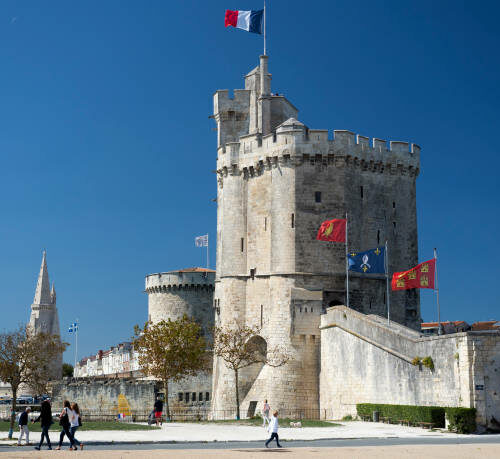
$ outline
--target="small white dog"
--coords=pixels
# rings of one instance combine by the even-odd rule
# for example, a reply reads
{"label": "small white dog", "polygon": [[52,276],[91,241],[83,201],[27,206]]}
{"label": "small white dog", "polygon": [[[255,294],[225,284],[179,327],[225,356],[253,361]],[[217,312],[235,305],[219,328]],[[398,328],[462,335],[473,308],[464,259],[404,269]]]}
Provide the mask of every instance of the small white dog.
{"label": "small white dog", "polygon": [[299,421],[297,422],[290,422],[290,427],[301,428],[302,426],[301,422]]}

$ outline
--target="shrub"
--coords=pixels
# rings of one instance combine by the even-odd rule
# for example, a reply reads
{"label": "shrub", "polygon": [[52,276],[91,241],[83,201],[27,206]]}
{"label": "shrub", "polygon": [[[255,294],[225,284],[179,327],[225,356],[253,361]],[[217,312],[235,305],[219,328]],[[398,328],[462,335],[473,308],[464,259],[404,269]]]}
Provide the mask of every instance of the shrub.
{"label": "shrub", "polygon": [[411,363],[413,364],[411,365],[417,366],[421,364],[422,362],[421,357],[420,357],[416,356],[418,357],[414,357]]}
{"label": "shrub", "polygon": [[381,417],[386,417],[393,421],[406,420],[412,423],[427,422],[432,423],[434,427],[445,427],[445,407],[425,406],[399,405],[381,404],[356,404],[358,415],[372,416],[373,411],[378,411]]}
{"label": "shrub", "polygon": [[428,368],[432,371],[434,370],[434,363],[432,357],[428,356],[422,359],[422,365]]}
{"label": "shrub", "polygon": [[347,415],[343,417],[342,420],[343,421],[352,421],[353,419],[354,418],[350,415]]}
{"label": "shrub", "polygon": [[448,430],[452,430],[462,434],[471,433],[475,432],[477,428],[476,421],[476,408],[466,408],[458,407],[456,408],[446,408],[446,415],[448,419],[449,423]]}

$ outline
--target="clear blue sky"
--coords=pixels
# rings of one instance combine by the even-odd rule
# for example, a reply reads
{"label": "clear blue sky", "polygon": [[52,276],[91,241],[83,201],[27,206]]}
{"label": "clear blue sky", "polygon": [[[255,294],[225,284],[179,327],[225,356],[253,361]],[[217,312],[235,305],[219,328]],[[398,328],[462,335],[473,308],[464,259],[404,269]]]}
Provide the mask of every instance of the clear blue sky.
{"label": "clear blue sky", "polygon": [[[213,90],[243,87],[242,76],[257,64],[262,45],[260,36],[224,27],[224,9],[259,9],[262,2],[250,0],[178,1],[3,1],[0,5],[0,247],[1,329],[10,329],[28,319],[43,248],[47,248],[49,273],[56,284],[61,327],[65,338],[68,323],[80,318],[80,357],[130,338],[133,325],[147,320],[147,299],[143,291],[145,274],[204,264],[204,251],[194,247],[193,237],[208,232],[213,241],[216,227],[215,182],[216,138],[211,114]],[[414,142],[422,146],[421,173],[417,181],[420,260],[431,259],[434,245],[439,249],[439,272],[443,319],[486,320],[499,317],[497,295],[499,206],[498,202],[500,73],[499,3],[491,1],[320,1],[270,0],[269,5],[269,52],[274,92],[284,93],[300,109],[299,119],[312,128],[348,129],[366,136]],[[436,319],[434,293],[422,292],[422,315],[425,320]],[[72,363],[72,349],[64,357]]]}

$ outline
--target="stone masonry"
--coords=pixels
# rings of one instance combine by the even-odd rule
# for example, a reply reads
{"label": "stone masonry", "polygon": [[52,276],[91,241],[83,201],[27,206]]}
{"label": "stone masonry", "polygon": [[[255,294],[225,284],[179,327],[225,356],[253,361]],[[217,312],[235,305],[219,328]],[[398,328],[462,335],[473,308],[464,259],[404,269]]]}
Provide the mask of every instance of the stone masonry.
{"label": "stone masonry", "polygon": [[[251,369],[242,378],[243,394],[241,408],[244,413],[252,401],[269,399],[271,406],[294,410],[308,410],[310,415],[317,415],[319,408],[319,374],[320,316],[327,307],[345,303],[345,245],[316,241],[317,230],[324,219],[349,217],[349,250],[362,251],[388,242],[390,257],[390,271],[405,270],[418,262],[415,180],[419,172],[420,147],[403,142],[372,139],[343,130],[334,131],[333,140],[327,130],[310,129],[297,120],[298,109],[282,95],[272,94],[267,56],[260,56],[260,65],[245,76],[245,89],[234,90],[232,97],[227,90],[217,90],[214,96],[214,118],[217,124],[217,178],[218,182],[217,213],[217,267],[214,298],[217,306],[216,323],[222,325],[237,323],[261,327],[261,334],[269,346],[285,345],[293,357],[285,367]],[[350,278],[350,307],[363,313],[385,315],[387,311],[386,285],[384,276],[360,276],[353,274]],[[391,293],[391,316],[395,321],[417,329],[420,323],[419,295],[414,291]],[[234,407],[234,380],[224,364],[215,359],[212,408],[214,413]]]}
{"label": "stone masonry", "polygon": [[[500,429],[500,335],[499,331],[464,332],[438,336],[424,336],[404,326],[373,315],[365,315],[343,306],[328,308],[321,321],[321,359],[320,396],[321,417],[339,419],[346,415],[356,416],[356,403],[381,403],[430,406],[473,407],[477,409],[477,424],[495,429]],[[432,357],[434,369],[412,364],[413,358],[418,357]]]}
{"label": "stone masonry", "polygon": [[[44,250],[33,303],[31,306],[31,312],[29,324],[30,329],[36,333],[43,333],[60,336],[60,331],[58,313],[56,303],[56,293],[54,284],[50,287],[46,258],[46,253]],[[62,375],[62,353],[53,360],[51,369],[52,379],[60,379]]]}
{"label": "stone masonry", "polygon": [[189,268],[183,270],[152,274],[146,276],[145,291],[148,295],[148,320],[154,323],[169,319],[176,320],[184,314],[195,319],[201,325],[206,336],[210,336],[214,322],[213,297],[215,271],[202,268]]}

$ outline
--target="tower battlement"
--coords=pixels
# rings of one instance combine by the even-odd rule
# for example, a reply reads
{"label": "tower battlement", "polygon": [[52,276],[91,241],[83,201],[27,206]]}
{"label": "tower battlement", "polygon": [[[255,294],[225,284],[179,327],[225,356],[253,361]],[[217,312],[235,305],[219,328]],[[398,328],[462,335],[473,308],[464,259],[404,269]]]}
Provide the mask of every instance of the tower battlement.
{"label": "tower battlement", "polygon": [[254,171],[263,171],[279,164],[285,164],[289,166],[301,166],[305,164],[321,164],[342,167],[346,165],[358,166],[366,170],[381,173],[385,172],[418,175],[420,168],[420,146],[416,144],[402,141],[390,141],[362,136],[346,130],[333,130],[333,140],[329,139],[330,130],[309,130],[301,123],[287,126],[279,127],[276,132],[263,137],[258,134],[240,136],[239,141],[229,142],[218,148],[217,172],[222,177],[230,173],[235,174],[249,172],[252,177]]}

